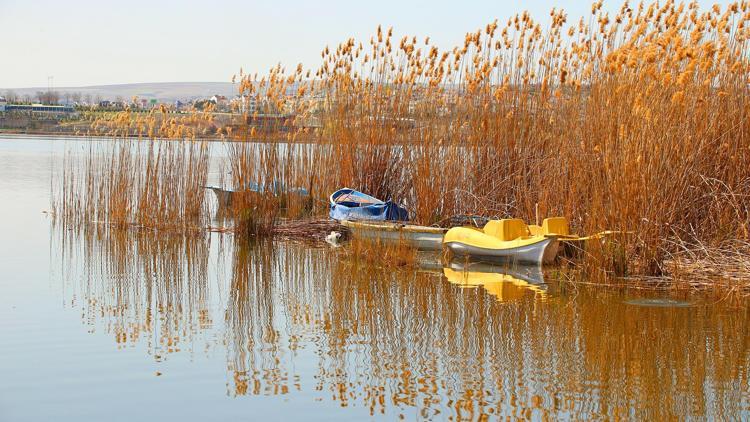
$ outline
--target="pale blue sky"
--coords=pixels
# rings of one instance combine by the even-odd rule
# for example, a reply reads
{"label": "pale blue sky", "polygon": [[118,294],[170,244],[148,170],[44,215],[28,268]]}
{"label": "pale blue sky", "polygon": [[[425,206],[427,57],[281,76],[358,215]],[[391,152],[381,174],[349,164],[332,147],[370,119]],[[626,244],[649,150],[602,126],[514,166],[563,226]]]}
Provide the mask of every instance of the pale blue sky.
{"label": "pale blue sky", "polygon": [[[378,25],[393,26],[396,34],[429,36],[441,47],[446,48],[462,42],[464,34],[498,18],[502,20],[519,11],[528,10],[539,20],[544,20],[553,6],[567,10],[570,19],[589,13],[590,1],[559,0],[514,2],[498,0],[428,1],[382,0],[369,2],[345,1],[313,1],[291,0],[269,2],[253,1],[196,1],[128,0],[115,2],[88,0],[0,0],[0,88],[47,86],[47,76],[54,75],[54,85],[60,87],[120,83],[180,81],[228,81],[241,65],[249,72],[264,72],[278,61],[290,68],[301,62],[307,67],[317,66],[324,45],[334,45],[353,36],[366,42]],[[605,6],[611,10],[618,9],[620,1],[608,1]],[[702,2],[704,8],[714,3],[727,4],[728,0]]]}

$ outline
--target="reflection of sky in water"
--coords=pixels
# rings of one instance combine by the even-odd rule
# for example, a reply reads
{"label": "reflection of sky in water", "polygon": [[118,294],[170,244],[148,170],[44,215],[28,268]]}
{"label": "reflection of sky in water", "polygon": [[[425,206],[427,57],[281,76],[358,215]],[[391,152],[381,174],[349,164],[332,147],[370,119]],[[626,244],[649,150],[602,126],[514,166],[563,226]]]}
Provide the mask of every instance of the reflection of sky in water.
{"label": "reflection of sky in water", "polygon": [[634,306],[627,301],[640,299],[609,290],[560,285],[549,280],[546,285],[536,286],[536,273],[499,276],[485,268],[386,271],[335,258],[324,250],[289,244],[235,244],[233,238],[215,233],[190,239],[133,232],[117,235],[71,232],[52,225],[42,211],[49,208],[50,164],[67,148],[85,148],[85,141],[13,140],[0,140],[0,193],[3,199],[0,250],[0,340],[0,420],[55,420],[210,419],[275,417],[333,419],[367,418],[374,415],[438,418],[462,416],[475,418],[481,413],[537,417],[635,417],[649,419],[683,415],[750,418],[748,310],[688,298],[699,305],[682,308]]}

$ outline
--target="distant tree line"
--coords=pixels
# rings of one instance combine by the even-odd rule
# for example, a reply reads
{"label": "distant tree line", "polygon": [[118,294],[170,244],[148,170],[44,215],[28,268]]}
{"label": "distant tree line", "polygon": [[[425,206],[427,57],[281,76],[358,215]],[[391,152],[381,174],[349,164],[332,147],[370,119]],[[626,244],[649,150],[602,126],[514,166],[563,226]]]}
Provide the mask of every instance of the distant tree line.
{"label": "distant tree line", "polygon": [[8,103],[21,104],[28,104],[37,103],[50,105],[65,104],[86,104],[90,105],[97,104],[102,101],[101,95],[83,94],[80,92],[73,92],[65,91],[61,92],[52,90],[38,91],[33,95],[27,93],[21,95],[10,89],[5,91],[2,95]]}

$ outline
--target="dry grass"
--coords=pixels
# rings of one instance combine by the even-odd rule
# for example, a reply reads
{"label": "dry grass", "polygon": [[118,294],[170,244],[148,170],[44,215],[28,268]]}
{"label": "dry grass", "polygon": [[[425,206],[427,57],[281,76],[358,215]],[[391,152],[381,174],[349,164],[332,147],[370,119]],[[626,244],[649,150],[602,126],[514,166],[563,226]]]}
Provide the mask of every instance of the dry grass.
{"label": "dry grass", "polygon": [[[251,183],[308,188],[316,205],[325,203],[327,193],[346,185],[383,198],[393,198],[410,208],[417,223],[432,224],[457,214],[477,214],[494,217],[513,216],[533,220],[538,208],[540,216],[566,215],[575,231],[588,233],[606,229],[636,233],[589,252],[583,260],[591,275],[665,275],[679,243],[699,243],[712,250],[737,239],[747,241],[750,224],[750,109],[748,99],[750,3],[743,2],[701,11],[696,3],[656,3],[624,4],[614,16],[603,12],[600,1],[592,6],[591,15],[569,23],[565,12],[554,9],[544,27],[525,12],[503,22],[495,21],[467,35],[463,44],[443,52],[426,39],[412,37],[394,38],[392,30],[379,28],[367,44],[350,39],[321,53],[322,65],[316,70],[274,68],[265,76],[239,74],[240,93],[257,99],[258,109],[244,114],[241,125],[222,131],[243,142],[230,144],[229,164],[236,189]],[[269,233],[283,213],[286,195],[263,195],[243,203],[245,233]],[[258,144],[249,141],[272,138],[280,142]],[[313,215],[324,215],[325,206],[314,206]],[[133,119],[122,119],[130,128]]]}
{"label": "dry grass", "polygon": [[734,289],[745,294],[750,294],[750,242],[737,240],[717,247],[711,247],[701,244],[678,244],[678,251],[666,262],[670,273],[676,278],[686,280],[693,286],[701,287],[708,286],[720,286]]}
{"label": "dry grass", "polygon": [[[378,196],[398,198],[412,210],[416,221],[427,225],[459,213],[522,217],[532,221],[538,205],[541,216],[567,215],[577,231],[590,232],[606,229],[636,232],[614,247],[591,252],[590,260],[607,273],[660,275],[666,272],[665,262],[674,252],[674,241],[700,241],[714,246],[731,239],[747,239],[749,222],[750,166],[745,165],[750,157],[747,42],[750,7],[747,2],[701,12],[697,5],[668,2],[623,6],[614,17],[602,11],[599,3],[593,5],[591,16],[569,26],[565,13],[553,10],[549,27],[544,28],[525,13],[504,23],[494,22],[467,36],[464,44],[445,52],[413,36],[394,40],[391,30],[378,29],[368,47],[351,39],[322,53],[323,64],[309,80],[300,67],[289,76],[277,67],[266,80],[243,77],[243,87],[303,116],[317,112],[322,123],[317,137],[331,153],[308,171],[324,181],[321,186],[353,186]],[[291,88],[297,87],[297,95],[286,96]]]}
{"label": "dry grass", "polygon": [[341,242],[349,237],[349,229],[336,221],[328,219],[304,219],[306,220],[287,221],[274,226],[271,233],[278,238],[292,240],[307,240],[320,243],[325,241],[326,236],[335,231],[341,234]]}
{"label": "dry grass", "polygon": [[52,204],[53,214],[66,226],[77,226],[93,223],[101,223],[114,228],[136,227],[180,231],[194,231],[205,226],[207,221],[204,187],[208,171],[209,148],[205,142],[160,140],[148,141],[133,139],[116,139],[111,142],[92,142],[87,152],[81,157],[66,153],[62,179],[52,185],[57,191],[53,193]]}

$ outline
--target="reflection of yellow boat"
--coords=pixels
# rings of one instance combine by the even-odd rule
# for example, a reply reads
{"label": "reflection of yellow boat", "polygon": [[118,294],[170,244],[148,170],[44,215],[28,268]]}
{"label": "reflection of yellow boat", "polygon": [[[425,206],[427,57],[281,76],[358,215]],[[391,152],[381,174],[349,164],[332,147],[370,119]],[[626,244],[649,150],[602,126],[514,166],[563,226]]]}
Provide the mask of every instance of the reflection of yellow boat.
{"label": "reflection of yellow boat", "polygon": [[452,263],[450,267],[443,268],[443,272],[448,281],[462,287],[482,287],[490,294],[495,296],[500,302],[519,299],[531,292],[536,295],[546,296],[546,288],[541,270],[538,266],[526,267],[514,267],[508,268],[478,264],[472,264],[465,267]]}
{"label": "reflection of yellow boat", "polygon": [[402,242],[407,245],[414,247],[421,250],[441,250],[443,238],[447,230],[443,228],[412,225],[395,222],[354,221],[342,220],[341,224],[351,229],[353,236],[357,236],[369,240],[398,243]]}
{"label": "reflection of yellow boat", "polygon": [[[526,224],[521,219],[504,219],[502,220],[490,220],[482,230],[465,227],[456,227],[449,230],[446,234],[443,243],[455,256],[471,258],[482,261],[508,261],[524,263],[540,264],[552,262],[557,254],[558,247],[557,234],[532,234]],[[548,218],[545,222],[549,229],[554,229],[555,221],[546,221],[553,220]]]}

